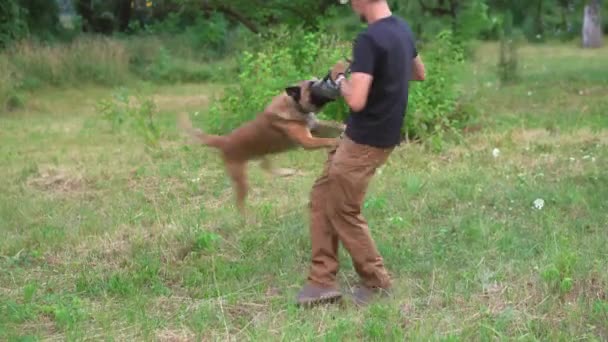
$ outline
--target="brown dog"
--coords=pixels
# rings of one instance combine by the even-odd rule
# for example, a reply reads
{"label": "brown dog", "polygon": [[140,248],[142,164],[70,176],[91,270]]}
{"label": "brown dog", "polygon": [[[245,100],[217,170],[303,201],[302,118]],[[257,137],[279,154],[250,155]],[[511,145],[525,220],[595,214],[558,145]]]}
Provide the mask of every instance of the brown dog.
{"label": "brown dog", "polygon": [[187,116],[182,115],[180,119],[180,126],[198,143],[216,148],[220,151],[228,173],[232,180],[236,191],[236,201],[239,211],[244,214],[246,196],[248,189],[246,170],[248,161],[257,159],[262,161],[261,166],[268,172],[281,176],[293,174],[293,170],[272,168],[268,157],[273,154],[281,153],[301,147],[308,150],[334,147],[338,141],[337,137],[344,131],[345,126],[339,123],[317,120],[315,113],[322,109],[331,100],[318,97],[311,93],[310,88],[314,80],[301,81],[297,86],[287,87],[284,92],[273,98],[270,104],[254,119],[237,128],[227,135],[209,135],[198,129],[194,129]]}

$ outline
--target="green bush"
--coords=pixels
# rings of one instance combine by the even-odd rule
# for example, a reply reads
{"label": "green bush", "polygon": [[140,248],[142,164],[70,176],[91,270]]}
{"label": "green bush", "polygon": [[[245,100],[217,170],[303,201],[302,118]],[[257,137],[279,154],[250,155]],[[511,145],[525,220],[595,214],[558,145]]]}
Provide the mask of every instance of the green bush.
{"label": "green bush", "polygon": [[[238,60],[239,68],[239,73],[236,84],[229,85],[220,99],[212,105],[209,113],[206,117],[205,127],[209,132],[220,133],[225,133],[235,128],[242,123],[253,118],[264,109],[271,99],[282,91],[287,86],[295,84],[299,81],[314,77],[321,78],[326,74],[331,66],[343,57],[350,55],[350,45],[341,43],[331,36],[312,33],[306,33],[301,30],[290,30],[284,27],[273,31],[264,39],[266,43],[261,50],[254,52],[245,51]],[[342,101],[337,101],[325,107],[322,116],[334,119],[343,119],[346,113],[346,107]]]}
{"label": "green bush", "polygon": [[155,117],[157,113],[156,106],[152,99],[138,94],[132,96],[127,88],[120,88],[113,94],[112,99],[100,100],[97,105],[97,109],[103,119],[109,123],[114,133],[117,133],[126,128],[126,133],[134,133],[140,137],[148,147],[158,147],[160,132]]}
{"label": "green bush", "polygon": [[[350,55],[351,44],[338,41],[333,36],[310,33],[300,33],[297,29],[291,32],[279,31],[267,38],[265,47],[256,52],[245,52],[239,62],[240,71],[237,83],[226,88],[224,95],[211,106],[210,113],[203,119],[205,128],[209,132],[223,134],[252,119],[284,88],[301,80],[315,76],[322,77],[334,63],[342,58]],[[470,108],[459,103],[461,94],[457,88],[458,74],[463,64],[463,48],[450,31],[444,31],[437,36],[435,42],[423,52],[427,71],[427,80],[423,82],[412,82],[409,109],[402,132],[406,137],[431,142],[434,148],[440,148],[447,132],[456,132],[466,124],[474,111]],[[343,121],[350,111],[342,99],[328,105],[319,115],[323,118]]]}
{"label": "green bush", "polygon": [[3,0],[0,4],[0,49],[4,48],[14,41],[18,40],[27,35],[28,31],[26,16],[27,12],[20,6],[17,0]]}
{"label": "green bush", "polygon": [[411,87],[408,113],[406,117],[403,133],[408,139],[418,139],[432,143],[432,148],[441,149],[445,134],[452,132],[457,133],[457,129],[468,121],[468,112],[459,110],[458,104],[461,94],[457,87],[459,76],[464,60],[464,53],[462,45],[455,39],[451,31],[444,31],[438,34],[433,44],[421,51],[426,67],[426,80],[422,82],[412,82]]}

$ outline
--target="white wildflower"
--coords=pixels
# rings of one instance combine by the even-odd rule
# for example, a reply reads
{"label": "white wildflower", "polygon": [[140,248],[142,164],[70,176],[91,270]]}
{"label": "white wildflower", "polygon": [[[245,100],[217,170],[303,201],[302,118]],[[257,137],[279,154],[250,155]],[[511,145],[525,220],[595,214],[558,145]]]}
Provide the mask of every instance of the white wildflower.
{"label": "white wildflower", "polygon": [[541,210],[544,206],[544,200],[540,198],[538,198],[533,202],[534,206],[537,210]]}
{"label": "white wildflower", "polygon": [[496,158],[500,155],[500,150],[498,148],[494,148],[492,152],[493,157]]}
{"label": "white wildflower", "polygon": [[591,156],[590,155],[586,155],[581,158],[584,160],[586,160],[591,158]]}

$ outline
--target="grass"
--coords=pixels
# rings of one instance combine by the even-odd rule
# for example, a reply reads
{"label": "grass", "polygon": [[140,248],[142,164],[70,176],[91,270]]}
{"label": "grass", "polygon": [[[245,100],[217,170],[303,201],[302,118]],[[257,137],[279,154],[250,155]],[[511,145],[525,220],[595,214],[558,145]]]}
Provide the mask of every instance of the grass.
{"label": "grass", "polygon": [[[608,73],[603,64],[607,50],[583,51],[567,45],[527,46],[522,49],[522,80],[515,85],[499,89],[493,68],[497,59],[496,45],[482,45],[464,83],[481,114],[480,131],[467,135],[463,143],[434,154],[417,145],[401,146],[371,184],[364,210],[376,241],[395,280],[394,300],[382,300],[367,308],[358,310],[348,301],[340,306],[301,310],[294,306],[294,297],[305,280],[309,258],[307,204],[310,188],[324,161],[324,153],[299,151],[276,157],[278,166],[299,168],[301,176],[273,180],[254,164],[250,168],[252,218],[243,223],[236,214],[230,184],[214,151],[184,146],[174,127],[174,113],[185,110],[203,112],[214,92],[222,89],[213,85],[150,86],[141,90],[155,100],[158,110],[155,120],[161,132],[160,148],[147,148],[140,137],[127,129],[113,131],[94,109],[98,100],[110,97],[111,88],[47,89],[34,93],[23,109],[1,115],[0,192],[0,340],[9,340],[327,340],[598,340],[608,340],[607,214],[608,120]],[[358,280],[347,255],[342,249],[340,281],[344,289]],[[544,199],[542,210],[533,208],[535,199]],[[495,158],[491,152],[497,147],[501,153]]]}

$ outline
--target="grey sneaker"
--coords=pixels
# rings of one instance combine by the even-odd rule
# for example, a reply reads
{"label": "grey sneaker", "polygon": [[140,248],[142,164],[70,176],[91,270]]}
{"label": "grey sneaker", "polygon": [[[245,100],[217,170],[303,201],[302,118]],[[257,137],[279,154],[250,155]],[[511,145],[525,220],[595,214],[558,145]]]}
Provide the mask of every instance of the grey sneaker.
{"label": "grey sneaker", "polygon": [[311,284],[307,284],[301,290],[297,297],[297,302],[299,306],[312,306],[320,304],[333,303],[339,301],[342,297],[341,292],[335,289],[331,288],[325,288],[317,286]]}
{"label": "grey sneaker", "polygon": [[369,304],[373,300],[378,297],[389,297],[391,294],[391,290],[377,287],[372,288],[360,285],[355,287],[352,293],[355,304],[361,306],[365,306]]}

